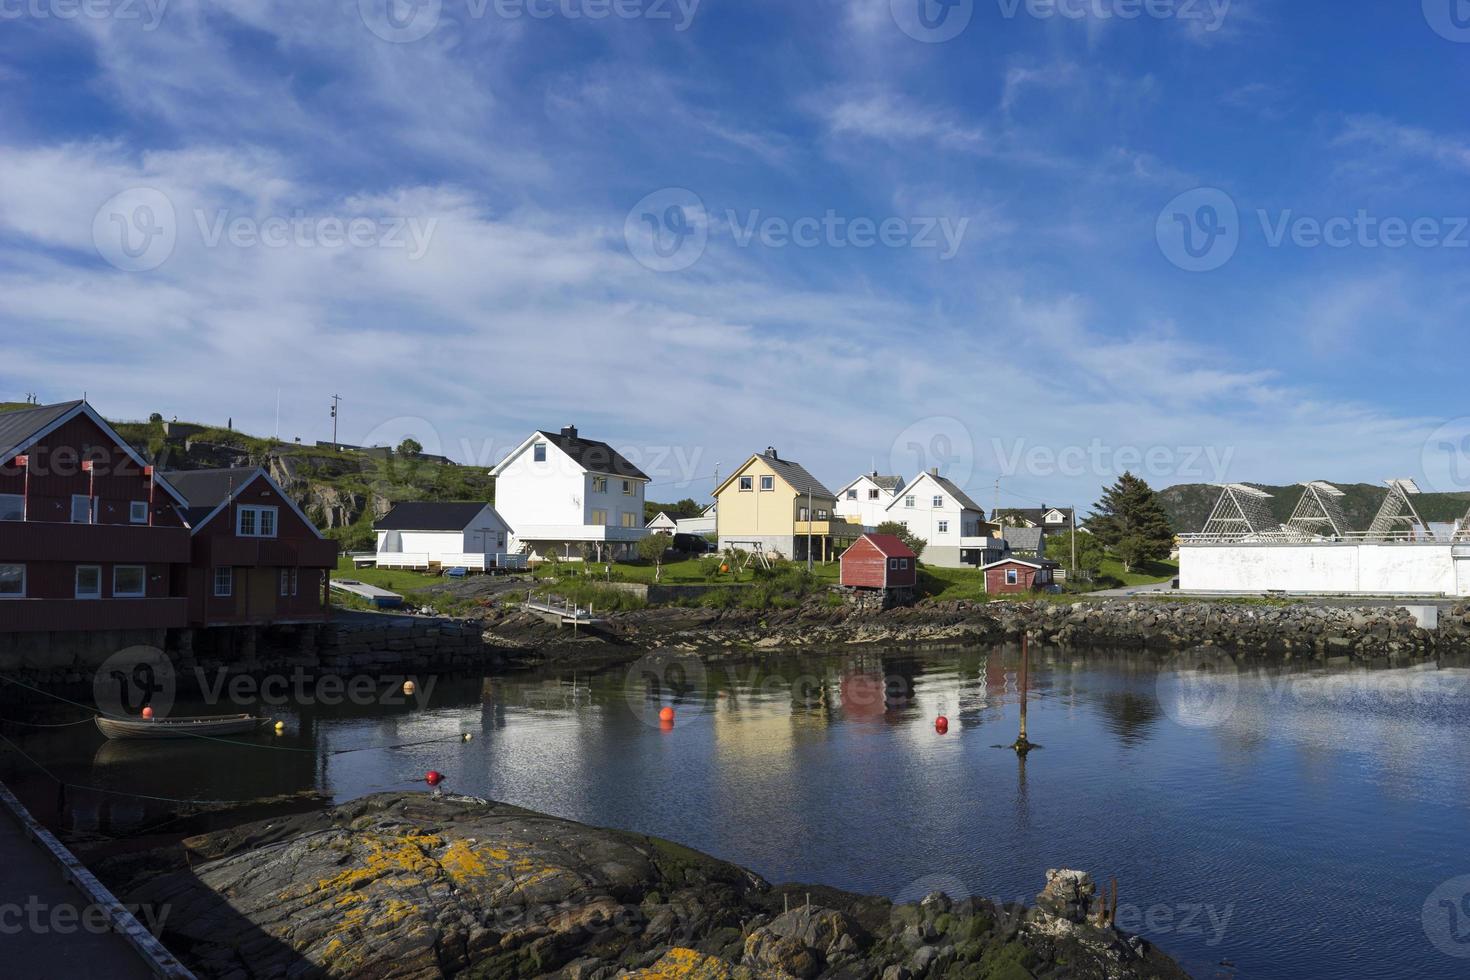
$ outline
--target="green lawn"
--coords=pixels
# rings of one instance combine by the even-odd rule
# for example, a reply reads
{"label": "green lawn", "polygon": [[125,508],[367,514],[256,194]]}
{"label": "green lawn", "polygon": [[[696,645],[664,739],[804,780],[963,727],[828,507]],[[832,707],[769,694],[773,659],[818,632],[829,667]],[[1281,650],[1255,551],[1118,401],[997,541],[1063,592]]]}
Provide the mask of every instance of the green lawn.
{"label": "green lawn", "polygon": [[[704,570],[705,559],[689,559],[683,561],[664,563],[660,584],[685,585],[726,584],[742,584],[754,581],[753,567],[738,573],[732,569],[730,573],[707,577]],[[655,580],[655,567],[649,564],[615,563],[611,567],[611,581],[618,582],[651,583]],[[582,563],[565,563],[558,569],[549,563],[543,563],[535,570],[537,579],[560,576],[564,578],[577,577],[584,567]],[[814,563],[813,574],[819,581],[834,583],[838,581],[840,566],[836,561],[825,565]],[[605,580],[605,565],[593,563],[584,568],[593,580]],[[805,567],[803,563],[795,563],[797,567]]]}
{"label": "green lawn", "polygon": [[1098,576],[1099,584],[1107,583],[1105,587],[1115,588],[1154,584],[1171,580],[1179,574],[1179,566],[1177,562],[1171,561],[1148,562],[1131,572],[1125,572],[1121,561],[1111,556],[1105,558]]}
{"label": "green lawn", "polygon": [[374,568],[354,568],[351,558],[341,557],[332,576],[335,580],[350,579],[397,592],[421,590],[429,586],[442,583],[444,579],[440,576],[424,574],[411,571],[381,570]]}

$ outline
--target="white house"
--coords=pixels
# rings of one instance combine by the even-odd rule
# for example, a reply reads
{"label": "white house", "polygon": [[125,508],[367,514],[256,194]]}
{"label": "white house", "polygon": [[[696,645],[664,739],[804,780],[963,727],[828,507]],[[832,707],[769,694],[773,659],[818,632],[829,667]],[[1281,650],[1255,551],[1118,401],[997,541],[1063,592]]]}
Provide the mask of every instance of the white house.
{"label": "white house", "polygon": [[645,489],[650,478],[606,443],[580,437],[575,426],[567,426],[558,433],[535,431],[503,459],[490,473],[496,478],[496,509],[512,529],[512,549],[538,561],[554,554],[565,560],[580,560],[586,547],[597,557],[629,557],[635,552],[637,542],[649,533],[644,524]]}
{"label": "white house", "polygon": [[994,526],[985,520],[983,509],[950,480],[932,470],[918,476],[899,491],[885,510],[883,521],[899,522],[916,536],[928,541],[920,561],[939,567],[982,567],[1003,558],[1006,546]]}
{"label": "white house", "polygon": [[704,509],[699,517],[679,519],[675,522],[677,533],[687,534],[699,536],[706,536],[715,534],[717,529],[717,503],[711,503]]}
{"label": "white house", "polygon": [[906,483],[902,477],[882,475],[875,472],[861,476],[838,491],[836,513],[849,521],[871,529],[888,520],[887,510]]}
{"label": "white house", "polygon": [[477,570],[506,566],[511,529],[491,505],[481,502],[407,502],[395,505],[391,511],[375,522],[377,541],[376,565],[383,568],[461,567]]}
{"label": "white house", "polygon": [[645,526],[651,534],[662,533],[673,534],[677,532],[677,522],[666,513],[661,511]]}

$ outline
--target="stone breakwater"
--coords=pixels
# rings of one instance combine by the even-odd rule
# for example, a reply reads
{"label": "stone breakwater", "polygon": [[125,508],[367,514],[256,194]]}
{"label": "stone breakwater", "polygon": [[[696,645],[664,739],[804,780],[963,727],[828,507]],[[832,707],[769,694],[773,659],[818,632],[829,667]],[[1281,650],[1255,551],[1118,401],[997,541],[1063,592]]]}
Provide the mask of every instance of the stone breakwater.
{"label": "stone breakwater", "polygon": [[1037,642],[1080,649],[1169,652],[1212,646],[1243,657],[1282,660],[1411,660],[1470,653],[1470,610],[1464,603],[1443,611],[1437,629],[1422,628],[1406,608],[1387,606],[1341,606],[1304,603],[1276,605],[1143,599],[972,603],[963,601],[936,603],[878,611],[833,607],[817,600],[794,609],[762,611],[666,608],[614,614],[602,634],[576,637],[510,612],[486,622],[489,641],[538,650],[549,659],[607,654],[609,646],[641,650],[659,645],[709,655],[748,653],[765,649],[1004,642],[1027,636]]}
{"label": "stone breakwater", "polygon": [[611,980],[616,977],[841,978],[848,980],[978,980],[1182,978],[1187,974],[1149,943],[1102,923],[1104,906],[1089,875],[1072,871],[1051,871],[1035,908],[934,894],[913,905],[801,885],[774,887],[752,872],[657,838],[591,827],[502,804],[462,797],[436,798],[421,794],[378,794],[323,812],[249,825],[186,840],[179,847],[105,861],[100,871],[125,901],[171,909],[162,940],[203,978],[328,977],[332,978],[557,977],[567,980]]}

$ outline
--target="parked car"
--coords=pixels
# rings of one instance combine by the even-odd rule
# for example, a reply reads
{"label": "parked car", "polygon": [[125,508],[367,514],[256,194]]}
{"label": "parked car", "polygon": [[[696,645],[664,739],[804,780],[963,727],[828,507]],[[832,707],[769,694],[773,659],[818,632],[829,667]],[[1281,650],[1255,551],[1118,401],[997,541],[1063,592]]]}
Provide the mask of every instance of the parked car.
{"label": "parked car", "polygon": [[676,533],[673,537],[672,550],[687,555],[699,555],[713,549],[707,539],[700,535],[684,533]]}

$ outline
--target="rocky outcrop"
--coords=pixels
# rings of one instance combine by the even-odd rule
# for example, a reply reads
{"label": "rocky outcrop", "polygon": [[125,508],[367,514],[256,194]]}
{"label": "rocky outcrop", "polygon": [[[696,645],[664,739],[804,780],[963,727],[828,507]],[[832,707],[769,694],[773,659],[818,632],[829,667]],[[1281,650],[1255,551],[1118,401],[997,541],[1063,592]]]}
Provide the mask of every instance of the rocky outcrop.
{"label": "rocky outcrop", "polygon": [[[909,906],[804,885],[775,888],[751,872],[662,840],[587,826],[488,801],[384,793],[319,813],[254,824],[185,841],[181,852],[128,858],[101,869],[126,901],[170,908],[163,940],[203,977],[496,978],[555,976],[573,980],[609,980],[614,977],[797,978],[1019,980],[1030,978],[1184,978],[1173,961],[1137,938],[1088,922],[1091,878],[1074,872],[1055,872],[1035,911],[973,899],[957,903],[937,894]],[[1061,875],[1074,886],[1075,900],[1062,901],[1055,884]]]}

